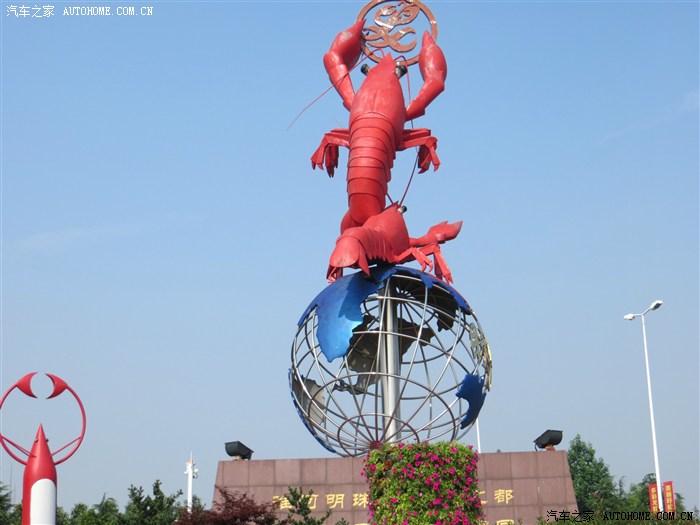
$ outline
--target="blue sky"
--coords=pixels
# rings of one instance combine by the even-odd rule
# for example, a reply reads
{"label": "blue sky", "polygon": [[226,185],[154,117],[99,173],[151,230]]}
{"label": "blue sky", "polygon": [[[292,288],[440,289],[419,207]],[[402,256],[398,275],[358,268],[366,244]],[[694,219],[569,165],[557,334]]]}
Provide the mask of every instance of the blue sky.
{"label": "blue sky", "polygon": [[[2,86],[2,321],[0,375],[3,391],[29,371],[51,372],[64,378],[81,396],[88,412],[88,431],[82,449],[59,469],[59,504],[97,503],[104,494],[126,504],[128,486],[163,480],[167,493],[185,488],[184,465],[191,451],[200,469],[194,492],[209,502],[218,460],[226,459],[223,442],[239,439],[255,451],[254,459],[327,456],[305,429],[291,404],[286,378],[296,320],[325,284],[325,270],[346,205],[343,163],[335,180],[311,169],[309,159],[326,130],[347,125],[347,113],[335,92],[327,93],[286,130],[296,115],[330,85],[320,59],[336,34],[351,24],[364,2],[98,2],[27,2],[31,6],[55,5],[53,18],[15,18],[2,0],[1,26]],[[564,430],[564,444],[579,433],[628,485],[654,470],[640,322],[623,321],[623,314],[641,312],[657,298],[665,304],[646,318],[661,473],[692,506],[700,505],[699,364],[699,2],[432,2],[428,4],[437,18],[449,70],[446,90],[414,124],[430,128],[439,140],[440,170],[416,176],[407,198],[409,229],[418,236],[439,220],[465,220],[461,235],[443,248],[459,290],[475,309],[492,347],[495,377],[479,421],[484,452],[531,450],[533,440],[548,427]],[[75,437],[76,415],[66,398],[48,402],[17,401],[2,411],[2,433],[27,444],[42,420],[52,444]],[[153,7],[152,16],[63,17],[63,6]],[[396,199],[403,193],[414,156],[400,153],[389,192]],[[1,452],[0,481],[21,490],[21,468]],[[413,68],[409,74],[414,91],[421,78]],[[37,380],[36,392],[48,393],[46,381]]]}

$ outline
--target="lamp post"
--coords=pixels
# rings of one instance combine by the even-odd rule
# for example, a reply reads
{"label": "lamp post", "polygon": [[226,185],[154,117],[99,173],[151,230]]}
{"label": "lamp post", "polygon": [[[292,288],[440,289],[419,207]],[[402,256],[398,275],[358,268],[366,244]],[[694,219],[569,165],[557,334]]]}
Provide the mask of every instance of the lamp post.
{"label": "lamp post", "polygon": [[661,488],[662,481],[660,475],[656,436],[651,386],[649,365],[647,345],[645,325],[645,316],[648,312],[656,310],[664,303],[660,300],[655,300],[642,314],[628,314],[623,317],[627,320],[633,320],[638,317],[641,317],[643,338],[644,354],[645,360],[648,395],[652,437],[653,451],[655,467],[655,471],[657,490],[657,497],[659,504],[659,509],[662,513],[664,510],[663,494]]}

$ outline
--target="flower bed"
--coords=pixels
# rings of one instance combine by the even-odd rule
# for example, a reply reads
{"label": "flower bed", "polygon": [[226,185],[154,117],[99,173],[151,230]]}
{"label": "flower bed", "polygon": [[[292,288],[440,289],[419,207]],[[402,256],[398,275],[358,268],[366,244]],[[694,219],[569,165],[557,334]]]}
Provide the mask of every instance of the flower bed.
{"label": "flower bed", "polygon": [[368,453],[363,473],[369,484],[369,507],[373,525],[476,525],[482,517],[477,478],[477,454],[472,448],[456,443],[420,443],[383,444]]}

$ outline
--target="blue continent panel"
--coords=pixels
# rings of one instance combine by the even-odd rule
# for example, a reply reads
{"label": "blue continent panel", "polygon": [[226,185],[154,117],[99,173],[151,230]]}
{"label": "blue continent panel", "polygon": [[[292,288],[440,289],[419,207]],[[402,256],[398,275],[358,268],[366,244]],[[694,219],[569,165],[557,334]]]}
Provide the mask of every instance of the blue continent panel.
{"label": "blue continent panel", "polygon": [[388,277],[397,273],[407,274],[421,279],[428,290],[438,284],[450,293],[460,308],[467,312],[472,311],[466,301],[455,289],[433,276],[412,268],[393,266],[379,266],[371,268],[371,277],[366,277],[362,271],[344,276],[332,283],[316,296],[301,316],[297,326],[302,325],[311,311],[317,308],[318,325],[316,333],[321,350],[329,362],[346,355],[353,332],[362,322],[362,313],[361,306],[365,299],[380,288]]}
{"label": "blue continent panel", "polygon": [[469,404],[468,410],[460,425],[461,430],[465,428],[476,420],[485,400],[486,394],[484,390],[484,380],[479,375],[467,374],[456,394],[457,397],[467,400]]}

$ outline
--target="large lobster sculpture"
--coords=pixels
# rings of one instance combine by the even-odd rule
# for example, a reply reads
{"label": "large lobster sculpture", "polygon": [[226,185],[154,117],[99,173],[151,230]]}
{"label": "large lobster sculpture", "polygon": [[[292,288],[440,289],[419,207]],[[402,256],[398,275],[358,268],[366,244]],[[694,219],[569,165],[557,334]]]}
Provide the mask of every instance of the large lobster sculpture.
{"label": "large lobster sculpture", "polygon": [[[430,228],[425,236],[418,238],[409,237],[403,214],[405,208],[396,204],[386,207],[386,201],[393,163],[397,151],[418,146],[418,168],[422,174],[432,165],[436,171],[440,163],[436,153],[437,140],[428,129],[404,129],[406,122],[423,115],[427,106],[444,90],[447,68],[444,54],[427,31],[423,36],[419,64],[424,83],[416,97],[406,107],[400,80],[406,70],[388,54],[373,68],[366,73],[367,77],[355,93],[349,73],[361,55],[364,20],[360,20],[348,29],[338,34],[324,58],[324,64],[330,79],[350,113],[348,129],[338,128],[326,133],[320,145],[311,158],[313,168],[325,168],[331,178],[338,165],[338,148],[342,146],[349,148],[347,180],[348,210],[341,222],[341,233],[330,259],[327,276],[331,282],[341,276],[345,267],[359,268],[369,275],[369,263],[381,261],[394,264],[417,260],[423,269],[434,267],[435,275],[448,282],[452,281],[450,271],[441,254],[439,245],[458,236],[462,223],[448,224],[444,222]],[[427,257],[433,254],[434,264]]]}

